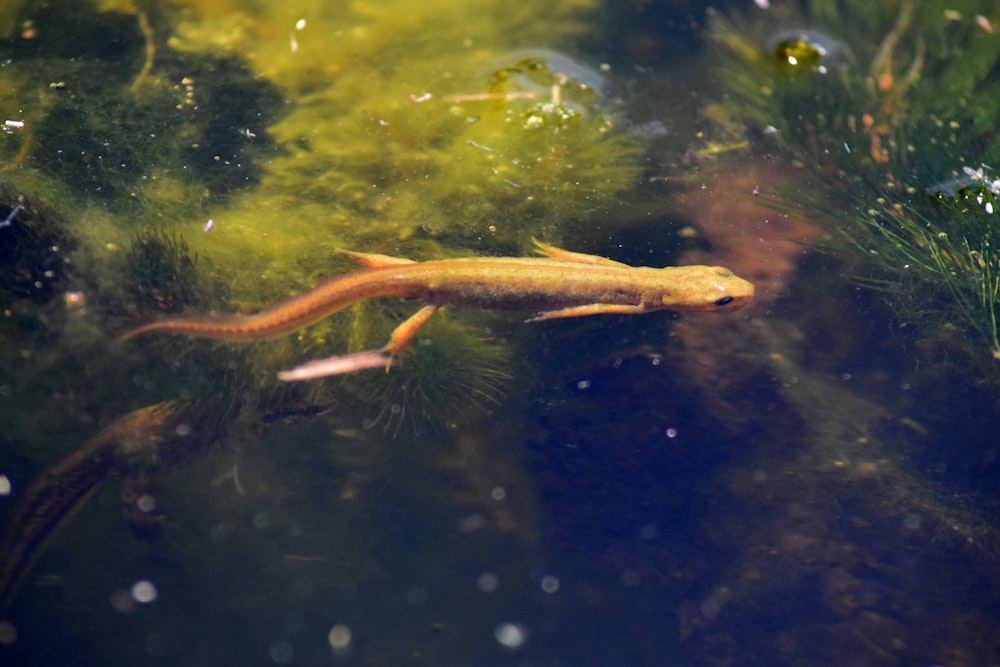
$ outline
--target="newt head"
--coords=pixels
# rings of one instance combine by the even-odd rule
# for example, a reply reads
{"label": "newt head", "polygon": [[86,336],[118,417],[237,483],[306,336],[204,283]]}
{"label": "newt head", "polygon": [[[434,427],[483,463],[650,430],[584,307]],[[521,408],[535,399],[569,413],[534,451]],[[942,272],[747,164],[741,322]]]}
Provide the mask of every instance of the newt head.
{"label": "newt head", "polygon": [[737,276],[725,267],[693,265],[689,266],[669,267],[660,270],[668,272],[659,291],[660,302],[657,308],[681,311],[706,311],[717,312],[735,310],[744,306],[752,301],[755,291],[754,286],[749,282]]}

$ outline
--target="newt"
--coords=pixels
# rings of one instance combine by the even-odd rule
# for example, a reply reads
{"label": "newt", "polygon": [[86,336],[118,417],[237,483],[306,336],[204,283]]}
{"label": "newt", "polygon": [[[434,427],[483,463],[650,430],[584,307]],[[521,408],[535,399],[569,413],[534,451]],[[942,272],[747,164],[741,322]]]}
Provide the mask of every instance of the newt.
{"label": "newt", "polygon": [[281,380],[304,380],[382,366],[388,368],[401,355],[418,332],[440,307],[447,304],[497,309],[519,309],[540,311],[527,322],[605,314],[640,314],[659,310],[720,312],[734,310],[752,301],[754,286],[721,266],[636,267],[599,256],[569,251],[534,240],[541,257],[480,257],[417,261],[391,256],[338,250],[362,265],[359,270],[331,278],[310,290],[249,316],[229,315],[182,316],[155,321],[125,333],[121,342],[151,332],[164,332],[229,341],[257,341],[279,337],[309,326],[360,300],[379,297],[419,298],[424,305],[395,329],[384,348],[318,360],[278,374]]}
{"label": "newt", "polygon": [[173,400],[146,407],[131,413],[108,425],[69,456],[46,470],[22,493],[20,501],[8,514],[0,542],[0,613],[6,611],[17,591],[59,530],[68,524],[76,514],[91,498],[104,481],[113,476],[135,478],[198,456],[215,442],[223,432],[225,425],[218,417],[222,412],[213,405],[202,405],[192,400]]}

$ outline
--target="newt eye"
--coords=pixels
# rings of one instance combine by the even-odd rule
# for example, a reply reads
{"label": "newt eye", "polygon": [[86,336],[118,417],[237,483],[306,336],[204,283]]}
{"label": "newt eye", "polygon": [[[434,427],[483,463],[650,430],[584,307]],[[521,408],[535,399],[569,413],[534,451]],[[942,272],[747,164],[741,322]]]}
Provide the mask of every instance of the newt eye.
{"label": "newt eye", "polygon": [[715,301],[715,306],[724,306],[730,304],[734,300],[732,296],[727,296],[719,299]]}

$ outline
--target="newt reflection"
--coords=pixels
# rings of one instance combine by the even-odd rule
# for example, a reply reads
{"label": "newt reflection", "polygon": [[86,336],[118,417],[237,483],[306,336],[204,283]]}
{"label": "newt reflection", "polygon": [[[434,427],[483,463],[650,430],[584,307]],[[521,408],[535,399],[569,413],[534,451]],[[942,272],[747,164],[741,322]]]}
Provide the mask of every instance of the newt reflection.
{"label": "newt reflection", "polygon": [[370,298],[390,296],[421,299],[424,305],[392,332],[390,340],[384,348],[316,361],[278,375],[282,380],[302,380],[389,365],[404,351],[420,329],[441,305],[452,304],[486,308],[540,310],[529,322],[601,314],[640,314],[665,309],[683,311],[729,311],[743,306],[753,298],[754,286],[725,268],[708,266],[636,267],[598,256],[569,251],[534,241],[542,257],[478,257],[417,262],[404,258],[344,251],[364,268],[329,280],[304,293],[249,316],[207,316],[170,318],[145,325],[123,335],[122,341],[147,333],[160,331],[231,341],[256,341],[282,336],[317,322],[355,302]]}
{"label": "newt reflection", "polygon": [[4,526],[0,550],[0,613],[6,608],[55,533],[69,521],[108,477],[115,475],[127,477],[152,471],[196,457],[218,439],[224,425],[218,406],[190,400],[172,400],[146,407],[128,414],[101,430],[71,455],[43,472],[26,491]]}

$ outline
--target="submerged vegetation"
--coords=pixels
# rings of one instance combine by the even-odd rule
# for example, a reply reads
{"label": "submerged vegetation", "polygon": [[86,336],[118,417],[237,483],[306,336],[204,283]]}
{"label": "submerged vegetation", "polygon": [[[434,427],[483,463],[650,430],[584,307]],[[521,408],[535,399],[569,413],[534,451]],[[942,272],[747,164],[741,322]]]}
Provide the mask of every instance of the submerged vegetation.
{"label": "submerged vegetation", "polygon": [[[531,235],[546,235],[556,241],[571,227],[616,207],[616,195],[631,187],[639,174],[639,145],[633,137],[614,131],[615,117],[598,90],[590,91],[589,69],[563,56],[517,47],[568,40],[582,31],[589,0],[562,0],[540,8],[496,3],[462,4],[437,0],[416,6],[401,1],[378,3],[298,3],[295,9],[267,3],[254,13],[241,9],[217,13],[202,3],[193,3],[177,26],[171,44],[185,52],[204,53],[224,48],[247,55],[252,66],[294,101],[286,115],[266,130],[282,150],[267,165],[259,188],[242,194],[223,210],[209,210],[217,229],[191,246],[218,261],[221,272],[251,256],[258,272],[250,278],[255,303],[285,295],[288,281],[304,286],[329,273],[329,253],[336,247],[379,251],[425,259],[441,255],[514,252],[529,248]],[[533,60],[531,76],[509,75],[513,69],[526,69],[525,60]]]}
{"label": "submerged vegetation", "polygon": [[[713,33],[722,50],[722,80],[727,83],[732,104],[765,144],[789,152],[814,174],[813,191],[787,194],[815,209],[817,194],[827,200],[828,215],[818,220],[846,240],[838,249],[861,264],[865,282],[881,286],[906,318],[916,316],[911,306],[920,302],[924,313],[943,310],[944,321],[970,329],[1000,357],[1000,340],[997,329],[1000,289],[1000,212],[994,209],[1000,183],[992,169],[1000,160],[1000,135],[995,131],[1000,109],[1000,36],[994,29],[1000,16],[990,15],[988,4],[969,0],[948,3],[899,0],[885,3],[846,2],[783,3],[751,16],[713,17]],[[837,33],[825,33],[825,26],[837,26]],[[848,189],[854,194],[849,202],[843,196]],[[785,27],[774,33],[775,21]]]}
{"label": "submerged vegetation", "polygon": [[[522,253],[533,235],[555,240],[617,206],[617,195],[631,187],[640,173],[641,146],[636,138],[616,130],[617,115],[599,72],[547,47],[583,34],[592,0],[559,0],[540,8],[502,3],[402,2],[358,3],[311,0],[294,3],[176,2],[155,8],[132,0],[88,0],[68,6],[23,0],[0,12],[0,52],[9,59],[0,76],[12,94],[0,101],[0,111],[15,122],[6,126],[0,151],[6,176],[22,191],[42,193],[70,217],[88,221],[71,227],[87,268],[121,267],[121,275],[96,277],[102,308],[80,310],[81,315],[163,313],[186,307],[248,312],[301,291],[351,266],[332,257],[338,247],[426,258],[460,255]],[[361,308],[307,332],[251,351],[256,378],[270,380],[289,360],[378,344],[385,315]],[[489,387],[482,395],[496,396],[498,345],[480,345],[468,337],[469,364],[455,375],[455,390],[435,395],[458,397],[467,386]],[[436,363],[429,347],[415,346],[411,371]],[[435,394],[445,374],[439,373],[414,394]],[[465,377],[469,369],[482,369],[481,381]],[[73,26],[88,27],[74,39],[66,39]],[[192,257],[201,257],[207,269],[195,272]],[[123,323],[111,322],[107,327],[117,334]]]}
{"label": "submerged vegetation", "polygon": [[[260,177],[256,160],[274,146],[265,132],[251,139],[233,128],[274,120],[282,107],[274,86],[256,77],[235,55],[219,53],[195,55],[177,53],[151,31],[144,14],[99,11],[87,1],[58,6],[26,2],[14,32],[0,37],[0,54],[9,63],[0,70],[0,81],[10,93],[0,100],[0,112],[9,120],[0,148],[3,171],[22,187],[62,189],[77,202],[141,218],[160,215],[180,197],[196,203],[254,185]],[[191,88],[198,81],[197,95]]]}
{"label": "submerged vegetation", "polygon": [[197,257],[190,257],[186,241],[175,235],[168,235],[160,230],[155,229],[137,234],[126,254],[126,288],[130,291],[135,303],[135,309],[140,313],[146,314],[150,312],[172,313],[187,307],[198,307],[198,299],[196,267]]}
{"label": "submerged vegetation", "polygon": [[368,414],[363,423],[364,428],[380,428],[383,432],[395,435],[403,429],[412,429],[416,434],[428,427],[436,429],[449,428],[488,414],[501,402],[505,392],[503,388],[510,376],[506,370],[511,362],[505,346],[486,338],[474,328],[445,316],[429,321],[414,342],[417,352],[406,356],[405,360],[390,373],[363,374],[345,379],[351,391],[362,404],[359,409]]}

